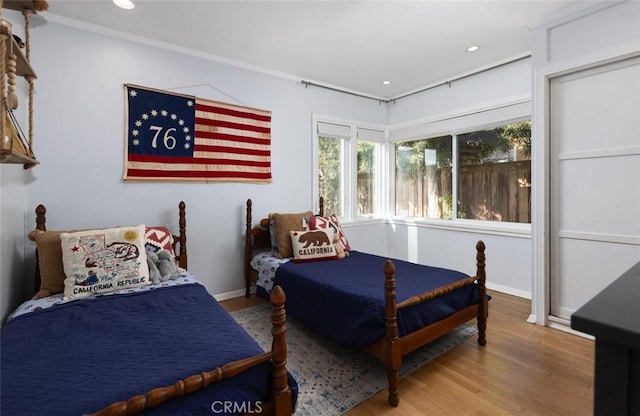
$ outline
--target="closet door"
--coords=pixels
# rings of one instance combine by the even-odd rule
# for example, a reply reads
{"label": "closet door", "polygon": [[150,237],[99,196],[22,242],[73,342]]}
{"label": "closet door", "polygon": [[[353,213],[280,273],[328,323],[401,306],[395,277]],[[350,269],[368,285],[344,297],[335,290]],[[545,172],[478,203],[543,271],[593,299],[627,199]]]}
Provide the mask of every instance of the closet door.
{"label": "closet door", "polygon": [[549,209],[550,233],[549,238],[550,318],[565,324],[573,312],[640,260],[640,58],[633,58],[573,73],[552,79],[550,83]]}

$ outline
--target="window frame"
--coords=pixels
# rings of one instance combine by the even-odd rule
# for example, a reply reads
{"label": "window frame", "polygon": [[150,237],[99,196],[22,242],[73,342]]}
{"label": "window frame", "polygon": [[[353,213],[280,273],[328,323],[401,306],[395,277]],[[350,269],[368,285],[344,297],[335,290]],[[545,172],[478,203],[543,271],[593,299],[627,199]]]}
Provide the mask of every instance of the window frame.
{"label": "window frame", "polygon": [[[312,114],[312,167],[313,171],[312,176],[312,204],[317,212],[319,208],[318,203],[318,197],[320,192],[318,159],[319,155],[319,123],[324,123],[350,127],[350,137],[340,137],[344,139],[342,168],[343,174],[341,199],[343,213],[337,217],[343,222],[353,222],[363,220],[386,218],[388,204],[387,200],[388,168],[386,164],[388,150],[387,133],[385,126],[343,119],[337,117]],[[361,139],[364,141],[377,143],[381,145],[378,152],[380,156],[376,164],[380,168],[375,180],[376,192],[374,200],[375,213],[363,215],[358,215],[357,186],[357,154],[358,130],[370,130],[382,133],[379,138],[371,137]]]}
{"label": "window frame", "polygon": [[[343,166],[343,216],[339,219],[344,222],[362,222],[382,219],[391,224],[412,224],[417,226],[525,238],[531,238],[531,223],[504,222],[457,218],[457,206],[454,212],[454,218],[447,219],[400,216],[395,215],[395,143],[405,141],[430,138],[448,135],[452,136],[453,168],[452,178],[453,184],[453,201],[457,201],[458,179],[457,135],[488,129],[519,121],[532,120],[531,107],[531,100],[529,96],[514,98],[492,104],[457,112],[445,113],[427,118],[385,126],[362,122],[326,115],[312,114],[312,206],[318,209],[319,182],[318,177],[318,159],[319,153],[318,122],[350,126],[351,137],[346,142]],[[380,173],[378,177],[380,190],[376,196],[378,212],[372,215],[358,215],[357,210],[357,162],[358,129],[378,130],[384,132],[384,140],[381,147]],[[536,177],[532,171],[532,178]]]}
{"label": "window frame", "polygon": [[[458,218],[457,200],[458,196],[458,174],[459,170],[458,151],[458,135],[489,129],[516,122],[531,120],[531,102],[529,98],[524,98],[490,106],[475,109],[460,113],[445,114],[427,119],[388,127],[388,140],[390,148],[389,157],[390,175],[389,212],[389,220],[394,223],[405,223],[420,224],[424,226],[473,232],[490,232],[494,234],[530,237],[531,223],[503,222]],[[453,157],[452,170],[452,178],[453,218],[449,219],[401,216],[395,214],[396,197],[395,186],[395,145],[399,142],[440,137],[447,135],[451,136]]]}

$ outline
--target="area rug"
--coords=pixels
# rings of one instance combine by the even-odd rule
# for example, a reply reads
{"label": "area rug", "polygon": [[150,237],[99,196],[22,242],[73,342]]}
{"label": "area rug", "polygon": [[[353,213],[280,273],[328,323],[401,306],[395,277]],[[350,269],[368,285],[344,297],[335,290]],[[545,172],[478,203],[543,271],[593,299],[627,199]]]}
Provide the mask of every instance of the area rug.
{"label": "area rug", "polygon": [[[378,360],[363,352],[342,347],[312,332],[288,316],[286,334],[288,350],[287,367],[298,383],[299,393],[295,416],[340,415],[366,400],[379,391],[388,387],[385,366]],[[462,325],[455,330],[404,357],[400,373],[401,378],[475,334],[478,329],[469,325]],[[235,320],[266,350],[271,349],[270,305],[266,303],[231,312]]]}

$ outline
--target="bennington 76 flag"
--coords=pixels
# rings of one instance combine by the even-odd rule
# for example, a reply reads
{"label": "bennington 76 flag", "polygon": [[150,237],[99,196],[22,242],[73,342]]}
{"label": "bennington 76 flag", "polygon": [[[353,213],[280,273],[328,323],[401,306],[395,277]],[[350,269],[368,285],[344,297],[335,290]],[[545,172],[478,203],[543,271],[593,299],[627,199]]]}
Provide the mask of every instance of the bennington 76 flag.
{"label": "bennington 76 flag", "polygon": [[270,151],[271,133],[271,112],[198,98],[191,96],[165,92],[125,83],[126,103],[126,147],[124,181],[147,181],[242,182],[271,183],[271,155]]}

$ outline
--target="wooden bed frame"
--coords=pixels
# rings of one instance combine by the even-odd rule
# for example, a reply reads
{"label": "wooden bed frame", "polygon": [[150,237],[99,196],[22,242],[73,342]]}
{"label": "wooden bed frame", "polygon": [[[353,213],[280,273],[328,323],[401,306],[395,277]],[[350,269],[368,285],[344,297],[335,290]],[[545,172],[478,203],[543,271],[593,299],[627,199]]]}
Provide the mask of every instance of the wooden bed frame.
{"label": "wooden bed frame", "polygon": [[[384,274],[385,312],[386,327],[385,336],[363,349],[383,362],[387,370],[388,387],[388,403],[393,406],[399,406],[399,371],[403,356],[423,346],[464,323],[477,318],[478,336],[478,345],[486,346],[486,323],[488,315],[488,297],[486,292],[485,245],[481,240],[476,243],[476,275],[469,277],[412,297],[400,303],[396,302],[396,289],[395,268],[391,260],[387,260],[381,270]],[[398,336],[397,317],[398,310],[412,306],[446,294],[460,288],[472,284],[477,284],[479,292],[479,302],[463,309],[439,321],[400,337]],[[257,279],[257,272],[250,265],[254,252],[270,248],[269,219],[262,219],[256,227],[252,226],[252,200],[248,199],[246,205],[245,264],[246,297],[250,297],[250,287]],[[324,215],[323,198],[319,200],[319,214]]]}
{"label": "wooden bed frame", "polygon": [[[267,361],[272,361],[273,368],[271,392],[269,400],[261,404],[262,415],[287,416],[292,415],[292,394],[289,388],[286,364],[287,359],[286,330],[285,326],[286,318],[285,306],[286,297],[283,290],[279,287],[275,287],[270,297],[272,333],[273,337],[271,351],[255,356],[231,362],[219,367],[179,380],[172,385],[155,388],[144,394],[134,396],[127,400],[114,403],[91,415],[102,416],[131,415],[141,412],[146,409],[157,406],[170,399],[183,396],[199,390],[209,385],[234,376]],[[177,264],[187,270],[187,250],[185,204],[182,200],[178,205],[179,211],[179,235],[173,235],[174,241],[173,245]],[[46,231],[46,207],[41,204],[36,207],[36,229]],[[36,264],[35,287],[37,291],[40,286],[40,276],[37,253]]]}

